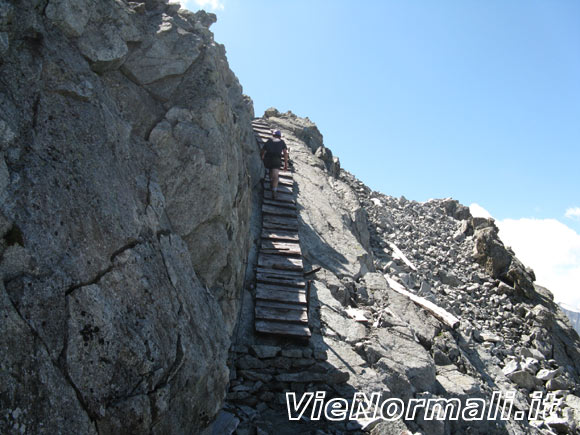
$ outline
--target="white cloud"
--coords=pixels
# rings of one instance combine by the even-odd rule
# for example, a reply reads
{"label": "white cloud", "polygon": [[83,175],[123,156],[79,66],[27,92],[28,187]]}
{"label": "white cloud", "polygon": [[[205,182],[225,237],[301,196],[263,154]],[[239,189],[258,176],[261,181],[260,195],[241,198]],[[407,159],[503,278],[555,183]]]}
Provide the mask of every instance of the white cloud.
{"label": "white cloud", "polygon": [[[505,245],[512,247],[517,257],[522,261],[524,265],[532,268],[536,275],[536,283],[549,289],[554,295],[555,300],[580,309],[580,234],[564,224],[554,219],[523,219],[508,219],[496,221],[499,230],[499,235]],[[490,213],[479,205],[474,203],[470,205],[470,212],[475,217],[492,217]],[[565,213],[567,217],[580,217],[580,208],[570,209]]]}
{"label": "white cloud", "polygon": [[472,203],[469,207],[471,213],[473,217],[477,217],[490,218],[492,217],[490,213],[485,209],[483,207],[476,203]]}
{"label": "white cloud", "polygon": [[570,208],[566,210],[565,217],[573,219],[580,220],[580,207],[576,207],[574,208]]}
{"label": "white cloud", "polygon": [[219,0],[180,0],[182,6],[186,8],[191,10],[204,9],[208,9],[212,11],[224,10],[225,6],[223,2]]}

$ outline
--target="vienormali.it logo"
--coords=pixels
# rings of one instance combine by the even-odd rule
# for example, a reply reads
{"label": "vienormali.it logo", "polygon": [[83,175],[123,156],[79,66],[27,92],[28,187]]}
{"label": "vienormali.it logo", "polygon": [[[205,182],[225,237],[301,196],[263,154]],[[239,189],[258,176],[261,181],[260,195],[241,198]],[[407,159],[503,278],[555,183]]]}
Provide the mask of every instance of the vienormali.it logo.
{"label": "vienormali.it logo", "polygon": [[544,398],[542,392],[533,392],[532,399],[528,412],[514,409],[515,391],[500,392],[494,391],[489,402],[482,398],[467,398],[464,403],[458,398],[426,398],[410,399],[405,403],[401,399],[391,398],[381,401],[381,394],[377,392],[373,393],[369,397],[364,393],[357,392],[350,401],[343,398],[334,398],[326,399],[326,391],[304,392],[298,401],[295,392],[286,392],[286,402],[289,420],[294,421],[307,417],[311,420],[316,421],[324,418],[329,421],[335,421],[381,419],[387,421],[393,421],[403,418],[410,421],[415,420],[417,413],[421,409],[425,410],[424,420],[457,420],[472,421],[493,420],[535,420],[544,419],[561,405],[562,399],[556,397],[554,393],[548,393]]}

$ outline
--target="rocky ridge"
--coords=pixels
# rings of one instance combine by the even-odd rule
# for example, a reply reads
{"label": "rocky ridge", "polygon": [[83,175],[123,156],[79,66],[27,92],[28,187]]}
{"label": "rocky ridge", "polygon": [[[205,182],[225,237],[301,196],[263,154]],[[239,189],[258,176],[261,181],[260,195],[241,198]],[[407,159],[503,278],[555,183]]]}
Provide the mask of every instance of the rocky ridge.
{"label": "rocky ridge", "polygon": [[[308,267],[322,267],[314,279],[310,301],[312,338],[306,347],[254,335],[251,326],[252,288],[245,289],[244,309],[231,355],[232,377],[223,418],[240,433],[295,433],[296,429],[336,433],[360,430],[364,422],[287,422],[284,392],[325,391],[331,397],[352,398],[354,392],[380,393],[382,398],[458,398],[462,401],[478,396],[489,401],[493,391],[515,391],[514,408],[528,413],[534,392],[551,393],[562,400],[558,409],[536,421],[428,421],[422,412],[412,421],[375,424],[365,430],[375,433],[398,433],[405,429],[422,433],[575,433],[579,423],[579,338],[562,312],[558,310],[547,290],[533,285],[533,272],[522,265],[512,251],[501,243],[493,220],[472,218],[468,209],[450,198],[419,203],[374,192],[341,167],[339,161],[323,144],[322,136],[312,121],[269,108],[262,119],[281,131],[290,149],[298,195],[301,247]],[[462,320],[458,330],[451,330],[392,288],[401,286],[439,305]],[[357,323],[347,313],[354,307],[364,314],[369,322]]]}
{"label": "rocky ridge", "polygon": [[573,309],[573,308],[560,305],[561,310],[567,315],[575,330],[580,334],[580,313],[577,309]]}

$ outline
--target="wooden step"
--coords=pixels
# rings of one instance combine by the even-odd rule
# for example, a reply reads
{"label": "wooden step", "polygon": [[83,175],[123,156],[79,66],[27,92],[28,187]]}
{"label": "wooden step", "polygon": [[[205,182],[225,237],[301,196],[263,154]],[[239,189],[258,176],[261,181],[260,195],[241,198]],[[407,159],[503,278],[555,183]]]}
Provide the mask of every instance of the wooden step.
{"label": "wooden step", "polygon": [[262,240],[260,252],[266,254],[280,255],[297,256],[301,256],[301,251],[299,243],[287,242],[276,241],[266,240]]}
{"label": "wooden step", "polygon": [[257,303],[255,309],[255,315],[256,319],[270,320],[274,321],[303,324],[308,325],[308,315],[306,307],[302,307],[302,310],[298,310],[285,308],[275,308],[265,307]]}
{"label": "wooden step", "polygon": [[284,241],[295,242],[299,242],[299,234],[295,231],[273,230],[262,228],[261,239]]}
{"label": "wooden step", "polygon": [[292,210],[296,210],[297,208],[296,204],[281,201],[277,200],[267,199],[263,199],[263,204],[290,209]]}
{"label": "wooden step", "polygon": [[[293,187],[294,183],[294,182],[292,179],[279,177],[279,180],[278,185],[281,186],[286,186]],[[265,182],[270,184],[270,180],[269,176],[266,176],[265,178]]]}
{"label": "wooden step", "polygon": [[271,230],[298,231],[298,223],[297,219],[288,217],[269,215],[263,215],[263,228]]}
{"label": "wooden step", "polygon": [[269,273],[274,272],[286,275],[287,276],[299,278],[303,278],[304,276],[303,271],[287,270],[273,269],[265,267],[257,266],[256,268],[256,272],[259,273]]}
{"label": "wooden step", "polygon": [[264,254],[260,253],[258,257],[258,265],[264,267],[272,268],[273,269],[290,270],[303,271],[303,263],[301,258],[296,258],[280,255],[276,255]]}
{"label": "wooden step", "polygon": [[[276,201],[279,201],[288,203],[295,204],[295,200],[293,194],[284,193],[279,191],[276,197]],[[264,199],[268,199],[273,200],[272,196],[272,192],[269,190],[264,190]]]}
{"label": "wooden step", "polygon": [[256,306],[268,308],[278,308],[286,310],[291,310],[302,311],[308,308],[304,305],[291,303],[287,303],[275,301],[263,300],[256,300]]}
{"label": "wooden step", "polygon": [[281,335],[297,337],[302,338],[309,338],[311,334],[310,330],[306,326],[294,324],[273,322],[274,321],[261,320],[257,320],[255,325],[256,327],[256,331],[261,333]]}
{"label": "wooden step", "polygon": [[257,271],[256,276],[256,281],[260,283],[271,284],[291,287],[302,288],[306,288],[306,282],[302,276],[291,275],[284,273],[285,271],[270,270],[265,272]]}
{"label": "wooden step", "polygon": [[306,292],[300,289],[287,287],[268,285],[259,283],[256,288],[256,300],[263,300],[281,302],[305,305],[307,305],[307,301]]}
{"label": "wooden step", "polygon": [[252,122],[252,128],[269,129],[271,129],[270,125],[264,122]]}
{"label": "wooden step", "polygon": [[[278,188],[278,193],[282,193],[292,195],[293,193],[293,186],[281,185],[279,183]],[[270,182],[266,181],[264,184],[264,189],[267,190],[271,190],[271,186]]]}
{"label": "wooden step", "polygon": [[284,207],[280,207],[273,205],[267,204],[263,204],[262,208],[262,212],[265,214],[295,218],[297,217],[297,211],[289,208]]}

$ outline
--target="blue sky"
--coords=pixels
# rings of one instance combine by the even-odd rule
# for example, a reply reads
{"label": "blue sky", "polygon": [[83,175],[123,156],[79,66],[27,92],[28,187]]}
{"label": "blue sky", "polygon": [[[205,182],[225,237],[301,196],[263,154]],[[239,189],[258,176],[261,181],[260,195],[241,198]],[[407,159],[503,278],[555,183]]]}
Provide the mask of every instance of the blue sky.
{"label": "blue sky", "polygon": [[[343,166],[372,188],[386,194],[421,201],[431,198],[452,197],[465,204],[477,203],[498,220],[505,243],[512,245],[520,258],[536,270],[539,283],[548,286],[559,299],[580,307],[580,44],[580,2],[573,0],[400,1],[308,1],[190,0],[184,5],[193,11],[202,7],[217,14],[218,22],[212,26],[216,41],[225,45],[230,66],[253,101],[257,117],[271,106],[311,119],[321,130],[326,145],[340,158]],[[541,272],[556,252],[567,254],[546,273]],[[537,243],[521,243],[536,239]]]}

